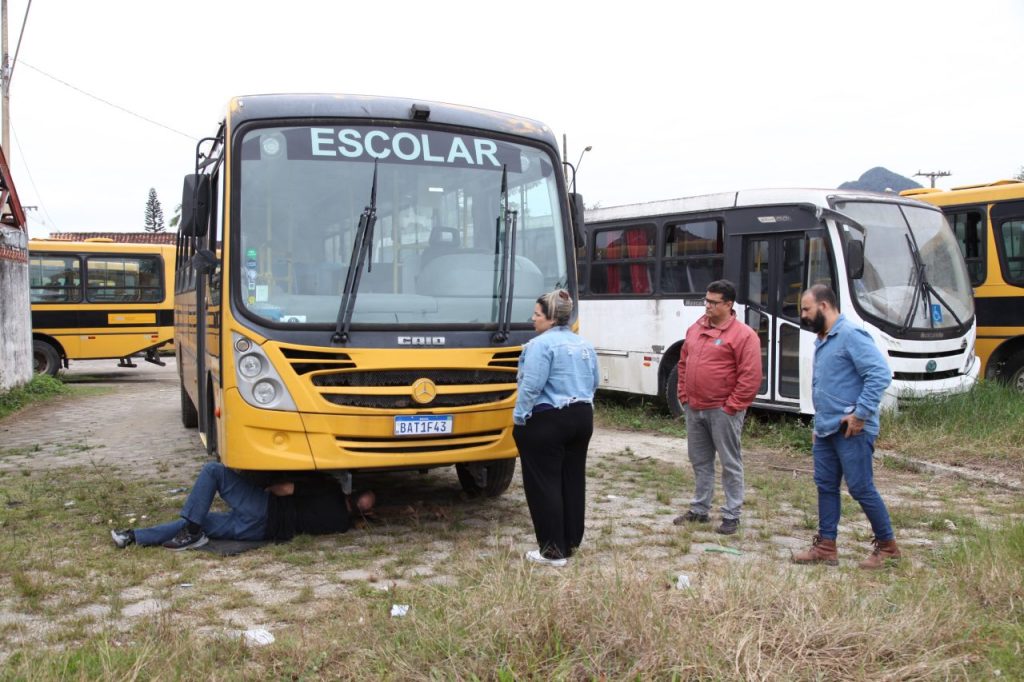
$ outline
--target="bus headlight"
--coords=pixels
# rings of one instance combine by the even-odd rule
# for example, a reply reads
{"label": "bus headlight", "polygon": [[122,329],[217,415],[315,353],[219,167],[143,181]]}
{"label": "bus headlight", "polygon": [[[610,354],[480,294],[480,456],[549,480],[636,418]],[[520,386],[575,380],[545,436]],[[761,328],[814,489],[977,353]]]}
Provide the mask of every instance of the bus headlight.
{"label": "bus headlight", "polygon": [[297,411],[296,406],[284,382],[264,350],[257,344],[240,334],[233,332],[232,344],[235,351],[235,378],[239,393],[245,402],[255,407],[267,409]]}
{"label": "bus headlight", "polygon": [[268,405],[276,400],[277,394],[277,390],[271,381],[263,380],[253,386],[253,397],[256,402],[262,405]]}
{"label": "bus headlight", "polygon": [[260,374],[262,370],[262,363],[258,355],[252,354],[248,354],[241,357],[238,364],[240,373],[247,378],[254,378]]}

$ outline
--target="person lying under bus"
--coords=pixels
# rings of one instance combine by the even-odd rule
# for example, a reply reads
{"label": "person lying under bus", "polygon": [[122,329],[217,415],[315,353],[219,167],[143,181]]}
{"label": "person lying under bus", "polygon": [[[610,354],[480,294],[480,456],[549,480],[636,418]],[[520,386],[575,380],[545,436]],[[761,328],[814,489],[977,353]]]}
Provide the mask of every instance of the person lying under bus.
{"label": "person lying under bus", "polygon": [[[179,551],[201,547],[211,539],[284,542],[300,534],[316,535],[347,532],[352,526],[354,515],[368,516],[375,503],[375,494],[370,490],[349,496],[344,494],[338,481],[327,476],[275,483],[265,488],[256,485],[234,471],[217,462],[210,462],[203,467],[181,510],[180,518],[174,521],[146,528],[111,530],[111,537],[117,548],[124,548],[129,545],[150,546],[160,545],[168,549]],[[217,493],[229,507],[229,512],[213,512],[211,507]]]}

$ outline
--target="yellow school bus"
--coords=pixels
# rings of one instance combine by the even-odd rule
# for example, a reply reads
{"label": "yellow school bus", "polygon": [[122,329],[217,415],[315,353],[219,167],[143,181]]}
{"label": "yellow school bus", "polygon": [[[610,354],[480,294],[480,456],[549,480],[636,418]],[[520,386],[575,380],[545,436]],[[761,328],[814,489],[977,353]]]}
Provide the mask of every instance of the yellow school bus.
{"label": "yellow school bus", "polygon": [[1001,180],[987,184],[963,186],[947,190],[925,188],[905,191],[901,194],[941,207],[965,257],[974,291],[978,328],[976,349],[982,363],[983,377],[1005,381],[1024,393],[1024,182],[1013,180]]}
{"label": "yellow school bus", "polygon": [[195,172],[185,178],[178,249],[175,342],[181,376],[182,422],[199,428],[208,450],[232,468],[251,471],[325,470],[349,487],[353,471],[428,468],[455,465],[461,485],[472,494],[499,495],[509,486],[518,454],[511,434],[518,358],[523,344],[534,335],[530,318],[537,296],[560,286],[576,294],[574,248],[581,236],[582,200],[567,190],[556,139],[549,127],[530,119],[467,107],[406,99],[340,95],[259,95],[233,98],[219,130],[198,145]]}
{"label": "yellow school bus", "polygon": [[92,239],[80,242],[34,239],[29,241],[30,294],[33,338],[33,364],[36,372],[54,375],[71,360],[117,358],[121,367],[135,367],[131,357],[144,352],[146,361],[163,366],[157,350],[173,341],[174,247],[169,245],[116,243],[106,239]]}

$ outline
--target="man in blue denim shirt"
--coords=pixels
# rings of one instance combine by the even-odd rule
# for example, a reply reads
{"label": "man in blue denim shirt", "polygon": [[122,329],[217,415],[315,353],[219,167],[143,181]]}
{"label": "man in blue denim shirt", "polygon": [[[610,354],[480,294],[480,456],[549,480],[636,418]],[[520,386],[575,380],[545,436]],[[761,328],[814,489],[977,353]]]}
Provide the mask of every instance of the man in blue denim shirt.
{"label": "man in blue denim shirt", "polygon": [[840,485],[844,476],[850,493],[861,506],[868,518],[874,534],[874,550],[859,566],[866,569],[877,569],[900,558],[887,509],[873,482],[873,446],[879,431],[879,408],[884,391],[891,382],[891,372],[886,361],[867,332],[852,325],[839,311],[835,293],[826,285],[816,284],[806,291],[801,300],[801,319],[805,327],[816,333],[812,396],[815,412],[813,438],[814,479],[818,490],[819,531],[808,550],[793,554],[794,563],[815,563],[838,564],[836,542],[841,507]]}

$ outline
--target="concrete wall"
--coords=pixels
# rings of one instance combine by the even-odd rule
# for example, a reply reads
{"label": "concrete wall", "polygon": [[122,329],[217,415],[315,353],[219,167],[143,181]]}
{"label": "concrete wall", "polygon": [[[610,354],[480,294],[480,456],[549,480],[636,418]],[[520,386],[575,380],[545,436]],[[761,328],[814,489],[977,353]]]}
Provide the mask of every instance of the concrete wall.
{"label": "concrete wall", "polygon": [[32,377],[32,341],[29,290],[27,235],[24,231],[0,225],[0,393],[29,382]]}

